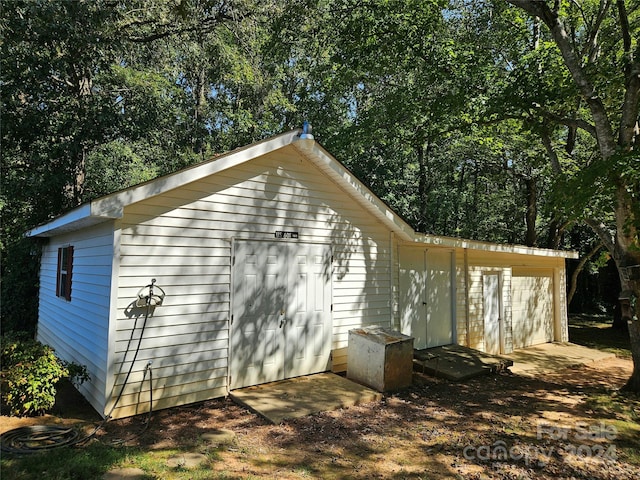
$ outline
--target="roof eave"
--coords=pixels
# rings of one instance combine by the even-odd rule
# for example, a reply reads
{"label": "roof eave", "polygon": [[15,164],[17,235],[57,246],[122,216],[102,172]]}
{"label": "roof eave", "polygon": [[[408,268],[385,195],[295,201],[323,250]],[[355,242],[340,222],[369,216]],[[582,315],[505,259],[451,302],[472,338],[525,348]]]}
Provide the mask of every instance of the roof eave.
{"label": "roof eave", "polygon": [[538,248],[515,245],[509,245],[418,233],[406,222],[349,171],[346,167],[336,160],[313,139],[297,137],[293,143],[297,150],[316,165],[362,205],[367,210],[371,213],[396,234],[401,241],[429,246],[452,248],[465,248],[479,251],[531,255],[549,257],[575,259],[579,258],[578,252]]}
{"label": "roof eave", "polygon": [[99,216],[109,216],[121,214],[123,208],[134,203],[162,194],[209,176],[231,168],[246,161],[269,153],[284,147],[295,141],[299,134],[300,130],[293,130],[269,139],[246,146],[212,158],[207,161],[182,170],[100,198],[93,201],[92,214]]}
{"label": "roof eave", "polygon": [[24,234],[28,237],[49,237],[76,230],[107,221],[113,219],[121,218],[125,207],[132,204],[183,186],[206,176],[212,175],[232,167],[245,161],[277,150],[290,144],[296,140],[301,130],[293,130],[269,139],[252,144],[212,158],[208,161],[185,169],[96,199],[78,207],[58,217],[43,225],[36,227]]}
{"label": "roof eave", "polygon": [[59,216],[47,223],[34,228],[25,233],[25,237],[50,237],[74,231],[108,221],[113,220],[120,217],[122,213],[109,215],[94,215],[93,202],[82,205],[64,214]]}
{"label": "roof eave", "polygon": [[401,240],[410,241],[415,240],[415,233],[412,227],[407,223],[367,187],[351,172],[342,164],[338,161],[313,139],[298,137],[292,145],[309,160],[317,166],[362,206],[398,236]]}
{"label": "roof eave", "polygon": [[522,246],[524,245],[501,244],[458,238],[416,233],[414,242],[426,245],[451,248],[458,248],[490,252],[518,254],[570,259],[579,259],[579,253],[574,251],[568,251]]}

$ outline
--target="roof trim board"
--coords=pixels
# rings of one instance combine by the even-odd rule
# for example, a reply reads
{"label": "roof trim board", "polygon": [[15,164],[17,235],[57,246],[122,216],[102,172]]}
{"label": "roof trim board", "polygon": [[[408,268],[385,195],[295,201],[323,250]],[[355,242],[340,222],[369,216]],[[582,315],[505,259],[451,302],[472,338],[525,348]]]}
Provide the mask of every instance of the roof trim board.
{"label": "roof trim board", "polygon": [[203,178],[223,171],[290,145],[332,179],[341,189],[398,236],[400,241],[428,246],[458,248],[563,258],[578,258],[577,252],[573,252],[500,244],[417,233],[413,228],[378,197],[352,173],[314,140],[309,138],[300,138],[300,130],[298,129],[226,153],[199,164],[99,198],[78,207],[56,218],[45,224],[34,228],[26,233],[26,237],[49,237],[76,230],[122,217],[124,208],[129,205],[183,186]]}
{"label": "roof trim board", "polygon": [[102,216],[92,215],[92,207],[91,202],[80,206],[64,214],[57,217],[45,224],[34,228],[28,231],[25,235],[27,237],[47,237],[78,230],[87,227],[92,226],[118,217]]}
{"label": "roof trim board", "polygon": [[406,222],[359,180],[344,166],[334,158],[316,142],[310,139],[299,139],[294,143],[294,147],[326,174],[339,186],[369,212],[404,240],[412,240],[415,232]]}
{"label": "roof trim board", "polygon": [[156,196],[243,163],[253,158],[267,154],[290,144],[298,137],[300,130],[294,130],[278,136],[240,148],[212,158],[207,161],[155,179],[98,198],[80,206],[50,221],[27,232],[26,237],[32,237],[41,236],[45,237],[58,235],[63,232],[76,230],[91,224],[96,224],[111,219],[121,218],[125,207],[137,202]]}
{"label": "roof trim board", "polygon": [[575,259],[579,258],[579,252],[558,250],[535,247],[530,247],[522,245],[506,244],[500,244],[475,240],[471,240],[453,237],[440,236],[429,234],[416,233],[414,242],[422,246],[431,246],[440,248],[469,249],[489,252],[531,255],[554,258],[562,258]]}

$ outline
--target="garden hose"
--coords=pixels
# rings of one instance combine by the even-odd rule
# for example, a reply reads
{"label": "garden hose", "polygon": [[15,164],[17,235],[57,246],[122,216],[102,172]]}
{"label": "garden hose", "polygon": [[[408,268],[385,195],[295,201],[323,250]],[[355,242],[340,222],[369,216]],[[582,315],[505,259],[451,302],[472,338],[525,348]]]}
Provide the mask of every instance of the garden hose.
{"label": "garden hose", "polygon": [[[155,278],[149,286],[149,295],[146,299],[146,310],[137,346],[121,389],[114,403],[109,412],[90,434],[80,438],[78,430],[67,427],[40,425],[16,428],[0,435],[0,450],[7,453],[18,454],[29,454],[68,446],[83,445],[96,435],[99,430],[111,419],[111,415],[115,409],[123,394],[139,352],[142,340],[152,305],[151,301]],[[141,435],[145,432],[149,425],[152,413],[153,392],[151,361],[146,366],[142,382],[143,385],[148,372],[149,376],[150,403],[148,415],[143,428],[140,432],[126,439],[115,443],[124,443]],[[127,345],[126,355],[129,351],[137,325],[137,317]]]}
{"label": "garden hose", "polygon": [[111,442],[112,445],[119,445],[124,444],[134,439],[139,437],[148,429],[151,419],[153,412],[153,404],[152,381],[152,370],[150,364],[148,364],[145,370],[143,380],[143,384],[145,379],[148,371],[149,377],[150,396],[149,405],[149,410],[143,426],[139,432],[132,435],[126,438],[118,439]]}
{"label": "garden hose", "polygon": [[[81,446],[87,443],[109,421],[110,417],[106,417],[103,421],[98,424],[90,434],[80,438],[77,428],[41,425],[21,427],[8,431],[0,435],[0,451],[11,454],[19,455],[36,453],[62,447]],[[142,435],[149,427],[153,411],[152,405],[153,397],[150,392],[150,404],[148,413],[141,431],[124,439],[120,439],[112,442],[113,445],[121,445]],[[151,393],[153,378],[151,368],[148,364],[144,374],[149,376],[149,387]]]}
{"label": "garden hose", "polygon": [[1,450],[8,453],[21,454],[35,453],[60,447],[74,445],[77,441],[79,434],[77,430],[73,428],[56,426],[37,425],[17,428],[4,433],[0,437]]}

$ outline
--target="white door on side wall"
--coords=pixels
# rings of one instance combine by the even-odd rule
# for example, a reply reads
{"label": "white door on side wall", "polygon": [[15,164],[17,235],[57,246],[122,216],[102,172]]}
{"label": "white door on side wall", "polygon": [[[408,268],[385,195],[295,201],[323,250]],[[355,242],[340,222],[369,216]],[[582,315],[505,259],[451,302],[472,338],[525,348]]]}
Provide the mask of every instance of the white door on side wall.
{"label": "white door on side wall", "polygon": [[328,370],[331,350],[331,260],[330,247],[326,245],[274,242],[236,241],[235,246],[235,256],[233,270],[233,297],[230,348],[230,388],[239,388]]}
{"label": "white door on side wall", "polygon": [[516,349],[553,341],[554,337],[553,330],[554,319],[553,300],[553,270],[548,270],[514,272],[512,278],[512,325],[513,347]]}
{"label": "white door on side wall", "polygon": [[453,303],[453,286],[455,281],[452,254],[451,250],[426,250],[422,248],[402,248],[400,252],[400,274],[401,332],[414,337],[414,348],[422,349],[452,344],[454,335],[453,320],[454,316]]}
{"label": "white door on side wall", "polygon": [[484,322],[484,351],[488,353],[497,354],[503,353],[503,339],[504,331],[502,314],[500,274],[495,272],[483,274],[483,300]]}

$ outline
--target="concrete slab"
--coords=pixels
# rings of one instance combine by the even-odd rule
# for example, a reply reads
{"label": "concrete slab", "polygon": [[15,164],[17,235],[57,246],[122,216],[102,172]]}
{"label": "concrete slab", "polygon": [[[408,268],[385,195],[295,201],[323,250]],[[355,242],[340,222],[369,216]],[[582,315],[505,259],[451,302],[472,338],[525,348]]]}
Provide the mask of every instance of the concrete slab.
{"label": "concrete slab", "polygon": [[506,369],[511,365],[512,361],[497,355],[488,354],[480,351],[459,345],[449,345],[414,351],[414,363],[415,369],[434,376],[456,381],[463,381],[477,376],[484,375]]}
{"label": "concrete slab", "polygon": [[195,452],[186,452],[170,456],[167,460],[167,465],[172,468],[177,468],[192,469],[197,468],[204,464],[208,461],[208,457],[203,454]]}
{"label": "concrete slab", "polygon": [[323,411],[329,411],[360,404],[382,400],[382,394],[333,373],[320,373],[261,385],[244,388],[232,391],[230,395],[233,400],[255,412],[274,424],[278,424],[288,418],[297,418]]}
{"label": "concrete slab", "polygon": [[600,361],[609,358],[615,357],[615,354],[593,349],[579,345],[568,343],[555,342],[553,343],[548,343],[517,350],[510,354],[503,356],[513,361],[513,366],[510,368],[511,372],[522,375],[534,376],[540,373],[548,372],[552,372]]}
{"label": "concrete slab", "polygon": [[208,445],[217,447],[223,445],[231,444],[235,441],[236,435],[233,431],[225,429],[214,429],[201,434],[201,439],[207,443]]}
{"label": "concrete slab", "polygon": [[102,478],[104,480],[144,480],[149,478],[144,471],[138,468],[115,468],[105,473]]}

